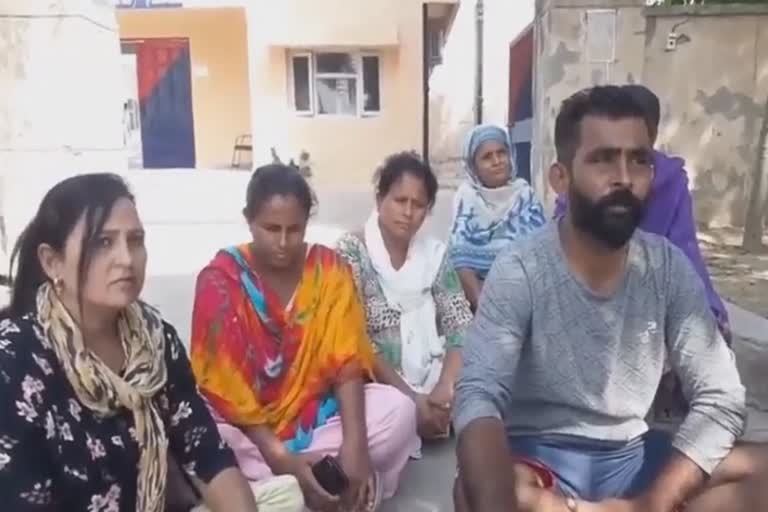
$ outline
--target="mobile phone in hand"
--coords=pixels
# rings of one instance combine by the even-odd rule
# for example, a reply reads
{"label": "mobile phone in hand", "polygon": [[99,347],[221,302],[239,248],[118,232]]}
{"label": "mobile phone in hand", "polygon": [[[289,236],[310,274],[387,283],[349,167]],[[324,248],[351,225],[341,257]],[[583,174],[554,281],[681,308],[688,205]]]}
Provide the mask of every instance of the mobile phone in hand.
{"label": "mobile phone in hand", "polygon": [[326,456],[312,466],[312,471],[315,478],[325,491],[334,496],[340,496],[346,490],[349,485],[349,481],[347,476],[335,458],[331,456]]}

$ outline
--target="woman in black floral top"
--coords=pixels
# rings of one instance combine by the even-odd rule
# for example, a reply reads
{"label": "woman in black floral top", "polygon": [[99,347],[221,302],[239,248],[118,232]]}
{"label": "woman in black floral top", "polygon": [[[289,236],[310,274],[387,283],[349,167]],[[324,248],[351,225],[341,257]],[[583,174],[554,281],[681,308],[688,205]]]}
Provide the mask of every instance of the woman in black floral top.
{"label": "woman in black floral top", "polygon": [[256,511],[256,502],[229,449],[221,441],[207,409],[198,394],[186,356],[174,329],[162,321],[157,311],[137,300],[143,284],[146,261],[142,227],[129,189],[117,175],[91,174],[66,179],[48,192],[37,215],[18,242],[13,260],[18,263],[11,302],[0,324],[0,509],[9,511],[114,512],[162,512],[166,508],[169,456],[183,469],[213,511]]}

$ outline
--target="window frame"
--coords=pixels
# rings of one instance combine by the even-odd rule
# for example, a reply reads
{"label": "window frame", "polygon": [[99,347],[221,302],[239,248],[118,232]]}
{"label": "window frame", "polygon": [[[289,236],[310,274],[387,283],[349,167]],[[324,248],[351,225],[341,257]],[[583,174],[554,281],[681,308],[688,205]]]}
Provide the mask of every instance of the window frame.
{"label": "window frame", "polygon": [[[288,77],[289,105],[295,115],[303,117],[346,118],[362,118],[375,117],[381,115],[383,108],[382,95],[381,66],[382,58],[380,52],[369,50],[357,50],[351,51],[344,49],[323,48],[314,50],[292,50],[288,52]],[[356,97],[354,114],[336,113],[320,113],[318,108],[317,89],[316,83],[320,79],[353,79],[355,83],[355,91]],[[306,110],[297,110],[296,105],[296,78],[294,74],[294,58],[308,57],[309,67],[309,80],[310,108]],[[365,58],[376,57],[378,66],[378,80],[379,106],[378,110],[366,110],[364,97],[365,83],[363,64]],[[322,73],[317,71],[317,56],[326,53],[339,53],[349,55],[354,63],[357,72],[351,73]]]}
{"label": "window frame", "polygon": [[[314,97],[315,93],[314,72],[314,57],[311,51],[296,51],[290,52],[289,57],[288,75],[289,79],[289,103],[293,111],[297,116],[310,117],[315,115],[315,102]],[[294,73],[294,60],[297,58],[307,58],[308,76],[309,109],[305,110],[298,110],[296,106],[296,81]]]}
{"label": "window frame", "polygon": [[[381,77],[382,73],[381,56],[378,52],[370,51],[361,51],[358,56],[359,60],[359,65],[360,75],[358,91],[359,105],[359,115],[362,117],[375,117],[381,115],[383,105],[382,98],[382,84]],[[377,60],[377,66],[378,72],[377,76],[378,84],[379,106],[378,110],[366,110],[364,94],[365,87],[364,66],[363,68],[364,58],[369,58],[374,56]]]}

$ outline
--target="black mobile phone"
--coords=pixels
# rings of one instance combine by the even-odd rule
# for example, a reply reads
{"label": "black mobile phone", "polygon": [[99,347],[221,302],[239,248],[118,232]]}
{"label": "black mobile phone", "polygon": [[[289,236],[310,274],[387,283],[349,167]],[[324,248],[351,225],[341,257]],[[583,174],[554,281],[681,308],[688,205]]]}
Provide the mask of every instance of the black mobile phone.
{"label": "black mobile phone", "polygon": [[349,484],[348,478],[336,459],[331,456],[326,456],[312,466],[312,472],[318,482],[323,488],[327,492],[332,495],[337,496],[341,495],[347,488]]}

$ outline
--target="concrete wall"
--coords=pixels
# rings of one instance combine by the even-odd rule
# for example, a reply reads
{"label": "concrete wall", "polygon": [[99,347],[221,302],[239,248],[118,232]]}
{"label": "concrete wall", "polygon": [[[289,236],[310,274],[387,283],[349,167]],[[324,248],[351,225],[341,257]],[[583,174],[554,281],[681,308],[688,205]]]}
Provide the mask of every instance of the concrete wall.
{"label": "concrete wall", "polygon": [[89,168],[125,165],[125,155],[122,148],[122,111],[119,48],[114,11],[106,2],[91,0],[53,0],[46,2],[15,2],[11,0],[0,0],[0,143],[0,169],[21,167],[37,171],[67,165]]}
{"label": "concrete wall", "polygon": [[[695,203],[697,220],[702,223],[716,225],[743,223],[750,184],[749,174],[755,163],[761,112],[768,95],[768,8],[762,6],[644,7],[644,0],[597,1],[573,0],[538,0],[535,26],[537,57],[535,61],[536,80],[534,95],[535,110],[534,153],[532,159],[534,182],[549,207],[554,199],[546,181],[546,171],[554,158],[553,123],[561,101],[580,88],[601,83],[644,83],[656,91],[662,101],[662,123],[659,140],[660,147],[667,152],[685,157]],[[591,9],[606,9],[615,13],[615,39],[598,30],[597,22],[590,28],[587,12]],[[615,44],[614,56],[607,62],[596,62],[589,48],[598,53],[605,48],[591,43],[608,44]],[[668,36],[672,31],[678,36],[676,49],[670,51],[666,48]]]}
{"label": "concrete wall", "polygon": [[4,175],[8,172],[42,175],[64,168],[86,171],[101,169],[121,169],[128,165],[122,141],[122,113],[120,51],[114,8],[104,1],[90,0],[59,0],[28,2],[0,0],[0,261],[7,256],[14,240],[7,236],[8,226],[20,214],[11,207],[6,199],[19,193],[19,187]]}
{"label": "concrete wall", "polygon": [[[533,147],[531,160],[532,182],[548,208],[554,203],[554,196],[546,180],[546,171],[555,158],[553,134],[555,118],[561,102],[577,90],[594,84],[635,82],[641,80],[644,55],[645,35],[644,0],[599,1],[559,0],[538,1],[534,30],[535,40],[534,77],[534,120]],[[609,32],[602,34],[590,31],[587,16],[588,9],[607,9],[616,14],[615,37],[611,37]],[[609,53],[615,56],[610,62],[602,62]],[[587,51],[591,42],[595,51]]]}
{"label": "concrete wall", "polygon": [[[726,224],[743,225],[751,186],[751,177],[758,151],[757,142],[765,103],[768,99],[768,6],[753,6],[754,15],[689,16],[679,11],[661,11],[648,16],[644,78],[655,90],[662,91],[662,126],[660,136],[662,147],[686,158],[695,201],[697,221],[707,224]],[[677,34],[684,35],[686,40],[681,39],[675,51],[665,51],[667,37],[674,27]],[[700,10],[704,14],[718,10]]]}
{"label": "concrete wall", "polygon": [[199,168],[216,168],[229,167],[235,138],[239,135],[250,132],[250,103],[246,17],[244,8],[226,8],[196,9],[169,9],[119,10],[118,17],[121,38],[126,39],[176,37],[189,38],[192,70],[191,78],[196,159]]}
{"label": "concrete wall", "polygon": [[[430,78],[429,86],[430,90],[430,160],[440,173],[443,181],[448,182],[453,177],[462,178],[461,152],[466,135],[475,123],[474,83],[476,58],[475,49],[475,12],[476,0],[458,3],[455,17],[447,35],[442,64],[435,67]],[[534,19],[534,0],[484,0],[483,111],[483,121],[504,126],[508,124],[509,72],[509,46]]]}
{"label": "concrete wall", "polygon": [[[274,4],[268,9],[255,5],[248,10],[249,56],[252,95],[251,110],[255,164],[271,161],[270,148],[275,147],[282,159],[295,158],[301,150],[309,151],[313,174],[321,183],[369,183],[376,168],[384,157],[392,152],[409,149],[421,152],[423,139],[422,19],[421,2],[413,0],[366,0],[364,5],[357,0],[284,0],[280,5]],[[335,40],[347,42],[336,47],[336,51],[354,51],[363,49],[377,53],[380,58],[380,86],[381,110],[380,114],[363,117],[345,116],[302,116],[293,112],[289,100],[289,50],[323,51],[331,48]],[[396,31],[398,44],[390,46],[358,48],[353,40],[364,40],[366,31],[376,32],[389,27]],[[299,47],[304,34],[318,34],[317,26],[322,26],[328,42],[322,47]],[[290,26],[282,26],[279,35],[269,28],[277,19],[290,21]],[[283,16],[288,11],[302,12],[301,16]],[[275,44],[275,36],[280,38],[279,44]],[[283,13],[271,12],[279,8]],[[290,42],[295,37],[296,45]]]}

